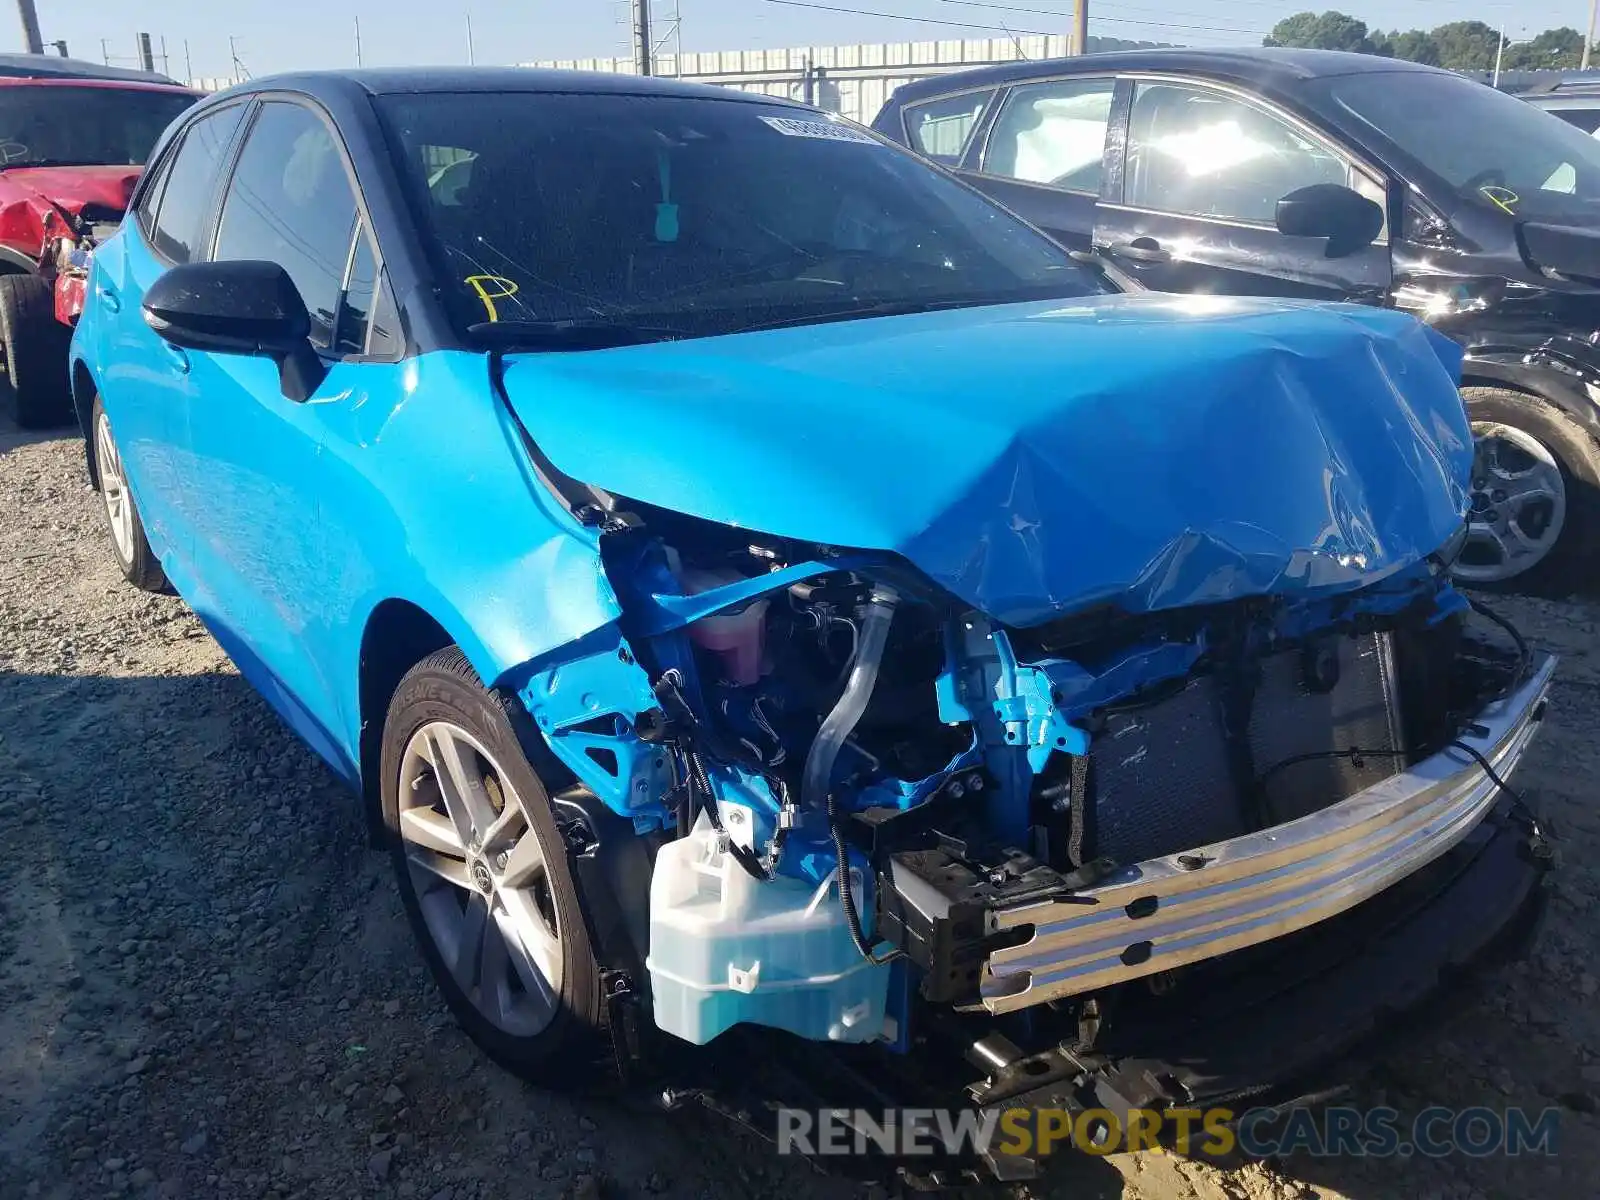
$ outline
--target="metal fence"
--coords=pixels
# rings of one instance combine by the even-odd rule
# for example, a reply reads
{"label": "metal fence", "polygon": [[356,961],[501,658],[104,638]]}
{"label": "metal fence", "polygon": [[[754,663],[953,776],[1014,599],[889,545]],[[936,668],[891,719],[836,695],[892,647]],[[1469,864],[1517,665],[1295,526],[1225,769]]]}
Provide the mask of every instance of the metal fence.
{"label": "metal fence", "polygon": [[[813,103],[859,122],[870,123],[892,91],[905,83],[946,72],[986,65],[1066,56],[1071,39],[1065,34],[1003,38],[866,44],[658,55],[654,60],[654,73]],[[630,57],[608,57],[530,62],[521,66],[633,74],[636,66]],[[1091,37],[1088,41],[1090,51],[1151,47],[1157,44]]]}

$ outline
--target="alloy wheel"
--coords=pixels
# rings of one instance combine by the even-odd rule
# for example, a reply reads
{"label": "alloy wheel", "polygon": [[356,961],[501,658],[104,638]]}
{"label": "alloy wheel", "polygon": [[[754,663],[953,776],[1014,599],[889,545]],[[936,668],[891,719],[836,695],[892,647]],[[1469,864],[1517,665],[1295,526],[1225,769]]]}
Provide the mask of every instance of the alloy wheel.
{"label": "alloy wheel", "polygon": [[510,786],[507,774],[472,733],[448,721],[424,724],[411,737],[401,758],[398,821],[407,863],[425,925],[452,977],[480,1014],[497,1029],[520,1038],[537,1034],[550,1024],[559,1006],[563,966],[561,932],[543,848],[522,800]]}
{"label": "alloy wheel", "polygon": [[132,562],[134,553],[134,514],[119,453],[112,435],[108,418],[102,410],[96,423],[96,456],[102,499],[106,508],[110,530],[119,556],[124,564]]}
{"label": "alloy wheel", "polygon": [[1474,427],[1476,443],[1467,539],[1452,571],[1464,583],[1497,583],[1517,577],[1544,560],[1557,543],[1565,522],[1567,507],[1564,481],[1559,463],[1549,448],[1530,433],[1507,424],[1487,423]]}

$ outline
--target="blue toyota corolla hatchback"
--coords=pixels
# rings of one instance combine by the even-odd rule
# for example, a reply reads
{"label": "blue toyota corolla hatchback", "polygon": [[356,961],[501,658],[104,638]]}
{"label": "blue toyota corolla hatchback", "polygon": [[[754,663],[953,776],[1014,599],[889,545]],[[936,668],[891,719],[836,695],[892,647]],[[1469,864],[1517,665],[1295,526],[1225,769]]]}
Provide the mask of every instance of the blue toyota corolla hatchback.
{"label": "blue toyota corolla hatchback", "polygon": [[1448,570],[1463,540],[1472,449],[1449,344],[1400,313],[1287,302],[1116,294],[1108,276],[933,165],[831,115],[773,99],[648,79],[511,71],[299,75],[255,82],[202,102],[164,137],[121,231],[98,249],[73,353],[74,392],[117,563],[133,585],[177,588],[283,719],[362,796],[430,968],[464,1028],[499,1060],[550,1083],[577,1084],[742,1026],[882,1048],[876,1084],[949,1085],[972,1061],[976,1104],[1161,1105],[1240,1095],[1297,1074],[1435,987],[1441,969],[1514,941],[1536,911],[1547,848],[1507,780],[1537,729],[1553,664],[1475,623]]}

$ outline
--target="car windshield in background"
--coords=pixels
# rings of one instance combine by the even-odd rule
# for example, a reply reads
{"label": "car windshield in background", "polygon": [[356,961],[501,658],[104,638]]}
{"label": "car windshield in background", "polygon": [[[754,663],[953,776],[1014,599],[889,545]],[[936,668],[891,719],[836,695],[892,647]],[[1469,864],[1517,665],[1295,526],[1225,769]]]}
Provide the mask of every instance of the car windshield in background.
{"label": "car windshield in background", "polygon": [[1462,77],[1434,73],[1376,72],[1329,78],[1317,84],[1340,106],[1452,186],[1465,199],[1533,219],[1594,218],[1600,201],[1600,141],[1523,101]]}
{"label": "car windshield in background", "polygon": [[1036,231],[914,156],[850,126],[808,112],[764,104],[687,98],[523,93],[384,96],[379,100],[414,203],[452,288],[453,311],[460,326],[512,343],[569,335],[568,345],[690,337],[853,316],[1081,295],[1104,290],[1098,277]]}
{"label": "car windshield in background", "polygon": [[0,87],[0,166],[97,165],[142,165],[167,125],[194,103],[197,98],[185,93],[114,87],[22,86]]}

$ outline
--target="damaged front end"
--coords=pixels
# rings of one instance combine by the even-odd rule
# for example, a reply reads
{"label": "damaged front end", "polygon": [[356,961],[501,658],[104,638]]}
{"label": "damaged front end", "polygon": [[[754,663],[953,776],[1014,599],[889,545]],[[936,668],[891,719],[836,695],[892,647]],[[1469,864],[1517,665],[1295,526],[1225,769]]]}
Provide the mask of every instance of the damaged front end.
{"label": "damaged front end", "polygon": [[[1071,420],[1074,402],[1102,416],[1128,395],[1078,393],[1012,427],[946,492],[932,482],[902,496],[906,525],[875,543],[796,536],[818,522],[810,511],[784,529],[766,478],[752,509],[773,516],[756,535],[728,520],[729,490],[689,512],[673,478],[581,482],[556,428],[542,436],[522,362],[509,366],[506,386],[546,477],[593,528],[620,611],[616,623],[530,671],[519,693],[556,758],[653,853],[648,899],[622,915],[642,953],[652,1024],[681,1041],[704,1045],[740,1025],[769,1026],[809,1040],[908,1048],[942,1042],[982,1067],[978,1082],[937,1068],[981,1106],[1016,1102],[1184,1104],[1207,1090],[1203,1069],[1153,1066],[1170,1014],[1140,1026],[1141,996],[1212,994],[1216,969],[1256,972],[1251,955],[1288,951],[1397,897],[1500,820],[1516,823],[1536,875],[1546,858],[1537,824],[1503,789],[1542,717],[1553,664],[1479,620],[1448,576],[1463,535],[1466,423],[1434,342],[1400,317],[1315,317],[1354,342],[1323,347],[1344,387],[1328,388],[1290,337],[1259,337],[1260,308],[1244,310],[1248,364],[1141,413],[1137,425]],[[1248,478],[1219,479],[1191,452],[1243,433],[1238,417],[1275,405],[1272,449]],[[1124,505],[1116,535],[1076,528],[1085,478],[1099,484],[1097,516]],[[1500,890],[1485,941],[1522,907],[1522,895]],[[1161,528],[1155,518],[1187,501],[1202,518]],[[1235,310],[1206,344],[1242,336]],[[1099,334],[1127,316],[1122,310],[1094,314]],[[1223,394],[1244,384],[1259,390],[1229,408]]]}

